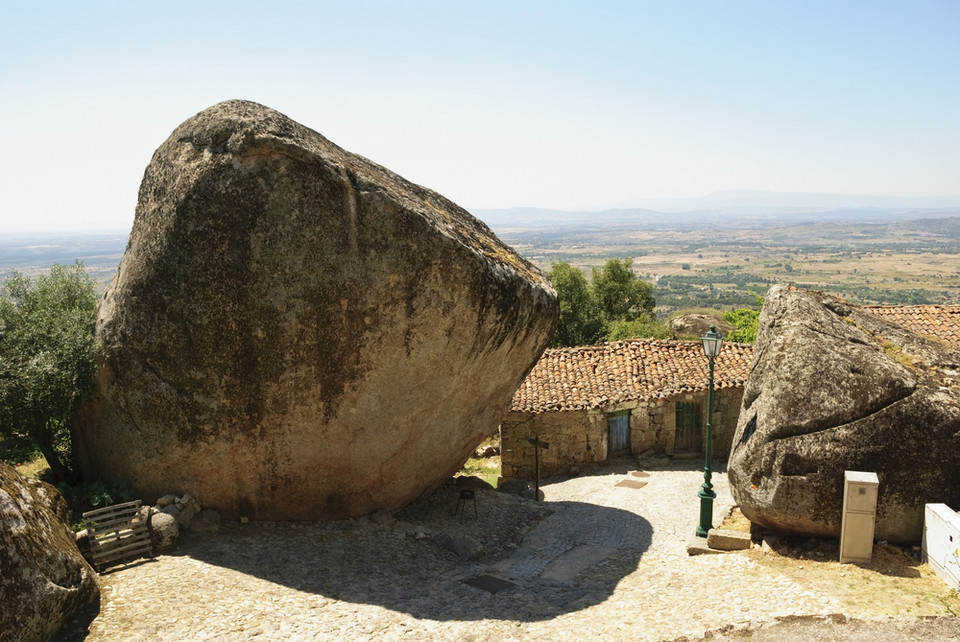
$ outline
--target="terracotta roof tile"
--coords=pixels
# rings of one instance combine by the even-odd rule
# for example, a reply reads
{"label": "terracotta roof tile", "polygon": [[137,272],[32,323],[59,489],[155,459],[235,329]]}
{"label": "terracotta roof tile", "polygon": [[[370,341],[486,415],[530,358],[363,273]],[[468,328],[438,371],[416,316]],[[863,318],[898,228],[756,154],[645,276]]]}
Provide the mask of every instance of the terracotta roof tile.
{"label": "terracotta roof tile", "polygon": [[932,337],[954,348],[960,348],[960,305],[905,305],[903,306],[866,306],[862,309],[923,336]]}
{"label": "terracotta roof tile", "polygon": [[[685,392],[701,391],[707,388],[708,363],[699,341],[669,341],[649,339],[635,339],[590,346],[546,350],[513,397],[512,410],[536,413],[555,410],[573,410],[600,407],[621,402],[662,398]],[[752,361],[752,345],[725,342],[715,362],[715,385],[717,389],[743,386]]]}

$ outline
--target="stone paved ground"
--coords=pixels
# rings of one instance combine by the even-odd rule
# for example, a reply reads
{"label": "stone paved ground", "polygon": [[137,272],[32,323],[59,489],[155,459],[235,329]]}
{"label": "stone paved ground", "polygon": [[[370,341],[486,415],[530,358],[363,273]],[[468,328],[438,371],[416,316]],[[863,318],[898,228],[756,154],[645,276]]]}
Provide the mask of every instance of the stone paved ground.
{"label": "stone paved ground", "polygon": [[[834,595],[776,573],[739,554],[688,556],[684,547],[697,522],[702,471],[694,461],[646,461],[617,463],[570,480],[559,480],[543,486],[547,502],[537,503],[498,493],[478,493],[476,519],[469,504],[461,522],[456,513],[458,492],[450,487],[404,510],[397,521],[386,516],[323,524],[227,524],[216,534],[185,533],[178,551],[104,574],[101,611],[88,628],[73,631],[74,640],[320,640],[359,639],[464,640],[701,639],[837,639],[847,632],[885,638],[899,631],[908,639],[914,630],[960,639],[956,618],[919,622],[914,618],[887,620],[846,620],[862,614],[845,612]],[[723,471],[713,477],[717,493],[716,525],[732,504]],[[487,576],[509,583],[495,594],[466,582]],[[450,549],[480,554],[479,560],[465,561]],[[642,488],[616,485],[622,481],[646,482]]]}

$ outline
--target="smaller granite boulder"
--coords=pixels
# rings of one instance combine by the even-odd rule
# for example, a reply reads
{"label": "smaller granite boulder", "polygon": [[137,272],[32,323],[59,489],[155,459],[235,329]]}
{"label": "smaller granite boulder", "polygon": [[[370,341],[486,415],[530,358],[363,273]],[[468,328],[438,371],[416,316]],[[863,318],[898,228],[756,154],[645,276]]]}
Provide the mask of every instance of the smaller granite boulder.
{"label": "smaller granite boulder", "polygon": [[211,532],[219,530],[221,522],[221,518],[219,512],[213,509],[203,509],[190,521],[190,530],[194,531]]}
{"label": "smaller granite boulder", "polygon": [[81,555],[71,530],[68,510],[65,500],[52,485],[23,477],[13,468],[0,462],[0,639],[23,640],[45,640],[54,638],[59,630],[78,614],[99,603],[100,589],[97,574]]}
{"label": "smaller granite boulder", "polygon": [[155,552],[160,552],[175,549],[179,534],[179,525],[175,517],[165,512],[158,511],[151,514],[149,521],[152,547]]}
{"label": "smaller granite boulder", "polygon": [[511,479],[502,483],[497,490],[503,493],[512,494],[520,496],[531,489],[529,482],[521,479]]}
{"label": "smaller granite boulder", "polygon": [[756,524],[782,532],[833,537],[840,535],[845,470],[875,472],[879,479],[875,538],[908,543],[920,540],[925,502],[960,505],[960,353],[945,344],[916,334],[829,295],[780,286],[770,289],[761,312],[753,366],[746,385],[728,467],[731,491],[745,516]]}
{"label": "smaller granite boulder", "polygon": [[709,331],[711,326],[715,326],[717,331],[725,338],[734,327],[726,321],[710,315],[697,313],[692,313],[673,317],[670,321],[670,327],[676,334],[685,336],[700,337]]}
{"label": "smaller granite boulder", "polygon": [[530,488],[520,493],[521,497],[532,500],[541,502],[545,500],[545,495],[543,491],[538,489]]}

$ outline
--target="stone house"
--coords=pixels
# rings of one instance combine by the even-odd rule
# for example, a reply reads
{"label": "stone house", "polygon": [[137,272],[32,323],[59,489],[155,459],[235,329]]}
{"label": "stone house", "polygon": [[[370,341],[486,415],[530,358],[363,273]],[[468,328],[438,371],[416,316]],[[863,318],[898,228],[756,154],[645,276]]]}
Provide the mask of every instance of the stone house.
{"label": "stone house", "polygon": [[[563,474],[579,464],[601,462],[620,454],[644,455],[658,453],[680,456],[702,452],[704,436],[708,364],[699,342],[635,339],[593,346],[547,350],[513,397],[511,409],[500,426],[502,478],[533,478],[535,473],[533,437],[550,445],[539,453],[541,475]],[[715,459],[727,459],[740,410],[745,380],[752,362],[753,345],[726,343],[715,363],[715,391],[713,423]],[[916,333],[960,349],[960,305],[899,305],[895,306],[863,306],[864,310]]]}
{"label": "stone house", "polygon": [[[708,363],[699,341],[669,341],[649,339],[633,339],[592,346],[546,350],[513,397],[511,408],[500,427],[502,477],[531,479],[536,475],[534,447],[530,440],[535,438],[550,445],[538,453],[541,476],[563,474],[580,464],[604,461],[613,456],[662,453],[670,455],[702,453],[705,433],[708,375]],[[744,383],[752,361],[752,345],[724,342],[721,355],[715,360],[713,430],[713,456],[722,460],[728,456],[742,400]]]}

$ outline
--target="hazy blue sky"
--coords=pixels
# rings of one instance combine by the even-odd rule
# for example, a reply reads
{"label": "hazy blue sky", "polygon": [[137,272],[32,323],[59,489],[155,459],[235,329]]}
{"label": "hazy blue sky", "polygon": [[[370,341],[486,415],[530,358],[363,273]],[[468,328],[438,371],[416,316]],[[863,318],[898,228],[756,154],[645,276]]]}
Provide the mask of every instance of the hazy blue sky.
{"label": "hazy blue sky", "polygon": [[0,2],[0,232],[39,229],[130,228],[140,180],[151,155],[180,122],[220,100],[243,97],[275,108],[345,147],[441,193],[469,209],[520,206],[595,209],[645,198],[700,196],[716,190],[742,189],[912,196],[960,194],[960,4],[957,0],[744,2],[627,1],[409,1],[267,2],[135,1]]}

